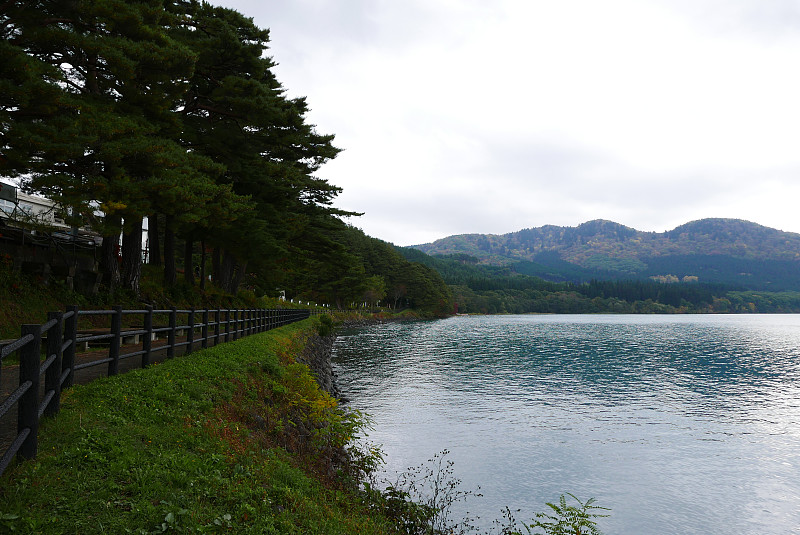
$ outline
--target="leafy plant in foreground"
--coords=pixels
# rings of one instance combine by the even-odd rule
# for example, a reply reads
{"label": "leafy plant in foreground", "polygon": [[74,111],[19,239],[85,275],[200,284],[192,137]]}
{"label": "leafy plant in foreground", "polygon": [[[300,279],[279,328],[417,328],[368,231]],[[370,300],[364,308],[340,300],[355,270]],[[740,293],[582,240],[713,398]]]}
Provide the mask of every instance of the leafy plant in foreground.
{"label": "leafy plant in foreground", "polygon": [[[536,513],[533,523],[525,526],[529,534],[560,535],[602,535],[593,519],[606,517],[610,516],[594,512],[600,510],[606,511],[610,509],[593,505],[596,499],[591,498],[583,502],[571,493],[566,494],[576,501],[578,505],[568,505],[565,496],[561,494],[558,504],[545,503],[556,514]],[[532,531],[537,528],[544,532]]]}

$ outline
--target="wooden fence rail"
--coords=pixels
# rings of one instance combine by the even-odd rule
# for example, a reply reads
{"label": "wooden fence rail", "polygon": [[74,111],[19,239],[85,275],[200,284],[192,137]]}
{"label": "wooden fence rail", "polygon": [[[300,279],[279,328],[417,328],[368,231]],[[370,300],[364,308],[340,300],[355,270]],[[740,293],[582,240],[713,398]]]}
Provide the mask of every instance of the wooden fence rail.
{"label": "wooden fence rail", "polygon": [[[22,325],[20,338],[7,342],[0,347],[0,380],[3,372],[3,360],[15,353],[19,356],[19,384],[0,404],[0,419],[17,406],[17,434],[0,458],[0,477],[16,455],[29,460],[37,455],[39,422],[42,417],[55,415],[59,411],[61,391],[73,385],[76,371],[106,364],[108,376],[119,374],[121,361],[139,357],[141,367],[148,367],[155,353],[166,352],[166,358],[175,357],[176,349],[183,348],[183,354],[190,354],[197,343],[204,348],[269,330],[307,318],[317,310],[279,309],[254,309],[154,310],[151,306],[141,310],[123,310],[120,306],[109,310],[79,310],[77,306],[68,306],[65,312],[50,312],[46,324]],[[76,363],[76,352],[79,347],[87,348],[91,345],[108,346],[108,352],[99,352],[98,359]],[[99,316],[110,318],[110,328],[79,330],[79,318]],[[132,346],[139,349],[122,353],[122,348]],[[165,337],[166,343],[154,346],[153,342]],[[123,329],[123,323],[136,326]],[[44,390],[40,388],[44,375]],[[42,360],[43,340],[45,352]]]}

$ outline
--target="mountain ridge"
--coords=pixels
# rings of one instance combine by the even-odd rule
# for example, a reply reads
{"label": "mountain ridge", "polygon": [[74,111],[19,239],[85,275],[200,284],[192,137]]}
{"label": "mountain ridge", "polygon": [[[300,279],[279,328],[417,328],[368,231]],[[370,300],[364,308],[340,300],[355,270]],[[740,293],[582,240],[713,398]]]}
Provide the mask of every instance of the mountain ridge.
{"label": "mountain ridge", "polygon": [[[729,254],[743,258],[762,258],[786,260],[800,260],[800,233],[786,232],[741,219],[721,218],[707,218],[689,222],[664,232],[641,231],[609,220],[599,219],[588,221],[574,227],[549,225],[524,229],[506,234],[481,234],[477,233],[453,235],[429,243],[410,246],[429,254],[450,254],[471,253],[481,261],[494,256],[532,260],[535,255],[545,251],[557,250],[565,253],[562,258],[569,261],[583,259],[587,254],[581,250],[594,252],[611,243],[624,244],[613,249],[629,257],[677,254]],[[496,252],[502,246],[517,253],[510,254]],[[708,244],[715,245],[709,250]]]}
{"label": "mountain ridge", "polygon": [[722,282],[755,289],[800,289],[800,233],[786,232],[741,219],[721,218],[706,218],[685,223],[665,232],[640,231],[615,222],[601,219],[591,220],[574,227],[546,225],[500,235],[488,234],[465,234],[446,237],[433,242],[412,247],[429,255],[458,257],[476,264],[513,267],[518,271],[551,280],[585,281],[591,279],[649,278],[659,280],[665,277],[710,282]]}

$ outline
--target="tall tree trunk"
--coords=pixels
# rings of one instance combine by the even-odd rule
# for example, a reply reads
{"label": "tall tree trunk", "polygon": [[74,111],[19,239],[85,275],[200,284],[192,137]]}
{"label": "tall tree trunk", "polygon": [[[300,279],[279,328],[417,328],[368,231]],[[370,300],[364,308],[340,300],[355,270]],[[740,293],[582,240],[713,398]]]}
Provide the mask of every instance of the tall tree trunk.
{"label": "tall tree trunk", "polygon": [[166,286],[174,286],[177,280],[175,261],[175,244],[174,221],[174,216],[167,214],[166,219],[164,233],[164,282]]}
{"label": "tall tree trunk", "polygon": [[219,283],[222,289],[229,293],[233,293],[232,289],[233,283],[234,270],[236,265],[235,259],[229,251],[225,250],[223,256],[220,271],[220,278]]}
{"label": "tall tree trunk", "polygon": [[123,287],[130,289],[138,296],[139,290],[139,286],[141,274],[142,256],[142,236],[143,232],[142,219],[138,218],[134,223],[126,225],[127,227],[123,233],[122,248],[122,266],[121,279]]}
{"label": "tall tree trunk", "polygon": [[149,255],[148,258],[148,263],[151,265],[161,266],[162,262],[160,246],[160,237],[159,232],[158,213],[148,216],[148,241],[149,245],[148,250]]}
{"label": "tall tree trunk", "polygon": [[103,281],[107,285],[110,292],[115,291],[120,282],[119,259],[119,228],[121,220],[119,216],[106,216],[107,227],[110,229],[103,238],[101,253],[101,270],[103,274]]}
{"label": "tall tree trunk", "polygon": [[195,284],[193,260],[193,239],[189,236],[185,237],[184,260],[184,279],[188,284],[192,286]]}
{"label": "tall tree trunk", "polygon": [[235,296],[238,292],[238,290],[242,283],[244,279],[246,272],[247,262],[245,261],[237,265],[237,269],[232,284],[231,293]]}
{"label": "tall tree trunk", "polygon": [[199,285],[201,290],[205,290],[206,284],[206,252],[205,241],[201,239],[200,244],[201,249],[200,272],[200,281]]}
{"label": "tall tree trunk", "polygon": [[219,287],[221,287],[220,279],[221,273],[221,253],[219,247],[214,247],[212,251],[212,281]]}

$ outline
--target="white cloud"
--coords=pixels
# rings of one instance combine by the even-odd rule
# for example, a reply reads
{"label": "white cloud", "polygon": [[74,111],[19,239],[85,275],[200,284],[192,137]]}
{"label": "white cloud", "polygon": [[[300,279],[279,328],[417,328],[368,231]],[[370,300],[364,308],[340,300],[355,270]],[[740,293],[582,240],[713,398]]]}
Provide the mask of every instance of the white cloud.
{"label": "white cloud", "polygon": [[266,3],[228,0],[220,3],[240,10],[271,30],[277,73],[291,95],[308,95],[311,121],[324,133],[335,133],[344,153],[321,169],[320,176],[344,188],[338,205],[367,214],[353,223],[372,235],[401,244],[419,243],[461,232],[501,233],[544,224],[577,224],[593,218],[611,219],[642,230],[664,230],[701,217],[740,217],[787,230],[800,231],[793,199],[797,199],[800,164],[800,72],[793,67],[800,50],[800,11],[794,1],[729,3],[722,0],[561,0],[460,0],[367,1],[297,0]]}

